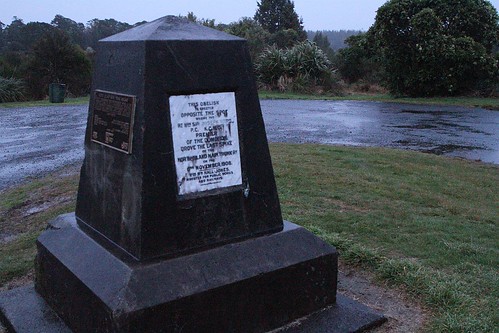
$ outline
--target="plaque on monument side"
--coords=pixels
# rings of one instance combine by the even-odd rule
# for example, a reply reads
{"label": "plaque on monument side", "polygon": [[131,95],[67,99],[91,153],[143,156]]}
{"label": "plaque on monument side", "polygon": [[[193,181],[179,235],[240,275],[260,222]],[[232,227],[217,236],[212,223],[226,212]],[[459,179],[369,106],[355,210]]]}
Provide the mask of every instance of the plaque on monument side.
{"label": "plaque on monument side", "polygon": [[92,111],[91,136],[91,140],[96,143],[100,144],[127,154],[132,154],[132,148],[133,124],[136,102],[136,97],[119,93],[96,90],[94,93],[94,99]]}
{"label": "plaque on monument side", "polygon": [[240,189],[242,185],[242,177],[238,127],[235,97],[233,92],[171,96],[169,100],[170,106],[170,115],[178,191],[178,196],[191,195],[202,195],[211,190],[228,191]]}

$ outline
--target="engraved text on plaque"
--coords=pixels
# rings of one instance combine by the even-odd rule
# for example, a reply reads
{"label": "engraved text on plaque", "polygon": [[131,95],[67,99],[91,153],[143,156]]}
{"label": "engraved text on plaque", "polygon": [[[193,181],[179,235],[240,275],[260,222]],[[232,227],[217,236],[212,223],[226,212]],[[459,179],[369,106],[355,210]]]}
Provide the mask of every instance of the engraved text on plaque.
{"label": "engraved text on plaque", "polygon": [[91,134],[92,136],[92,141],[131,155],[132,149],[132,143],[133,123],[136,100],[135,96],[127,95],[97,90],[94,93]]}
{"label": "engraved text on plaque", "polygon": [[174,154],[179,195],[193,194],[210,190],[237,186],[242,184],[242,178],[237,118],[235,96],[233,92],[172,96],[169,101],[174,150]]}

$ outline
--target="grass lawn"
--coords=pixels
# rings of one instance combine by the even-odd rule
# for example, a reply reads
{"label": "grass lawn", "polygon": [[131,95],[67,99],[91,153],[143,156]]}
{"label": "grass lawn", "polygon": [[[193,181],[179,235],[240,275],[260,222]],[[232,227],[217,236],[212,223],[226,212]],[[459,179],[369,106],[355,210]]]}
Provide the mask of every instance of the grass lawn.
{"label": "grass lawn", "polygon": [[[499,235],[498,230],[499,166],[446,158],[414,152],[387,149],[309,145],[271,144],[271,150],[284,218],[304,226],[316,233],[338,248],[343,262],[370,270],[382,281],[405,289],[414,297],[423,301],[434,313],[428,330],[436,332],[491,332],[499,328]],[[31,270],[35,251],[34,240],[50,218],[60,213],[74,210],[74,200],[78,176],[63,173],[41,179],[0,194],[0,234],[11,234],[11,239],[0,243],[0,285]],[[46,208],[32,214],[25,213],[45,203]]]}
{"label": "grass lawn", "polygon": [[356,148],[304,145],[274,144],[271,148],[284,218],[305,226],[317,233],[339,248],[342,260],[373,270],[381,279],[401,286],[425,302],[435,313],[432,332],[491,332],[499,326],[499,234],[498,229],[499,167],[413,152],[373,148]]}
{"label": "grass lawn", "polygon": [[22,277],[33,269],[33,262],[36,252],[35,241],[39,234],[46,226],[48,221],[63,213],[74,211],[76,194],[79,177],[74,172],[70,174],[56,174],[39,179],[0,193],[0,286],[14,278]]}
{"label": "grass lawn", "polygon": [[[285,93],[260,91],[259,95],[261,99],[277,99],[320,100],[344,100],[367,101],[390,102],[415,104],[438,105],[446,105],[484,108],[494,110],[499,110],[499,98],[460,97],[446,97],[424,98],[395,98],[386,94],[362,94],[342,96],[331,96]],[[0,108],[26,107],[39,106],[81,105],[89,103],[89,97],[80,97],[78,98],[66,98],[64,103],[51,103],[47,100],[10,103],[0,103]]]}
{"label": "grass lawn", "polygon": [[422,98],[412,98],[406,97],[394,98],[393,96],[386,94],[361,94],[341,96],[311,95],[305,94],[285,93],[264,91],[260,91],[259,94],[260,98],[265,99],[286,99],[313,100],[345,100],[366,101],[389,102],[415,104],[438,105],[463,106],[468,107],[476,107],[494,110],[499,110],[499,98],[462,97],[444,97]]}
{"label": "grass lawn", "polygon": [[65,98],[64,103],[51,103],[47,100],[32,101],[22,102],[18,102],[0,103],[0,108],[12,108],[25,107],[48,106],[53,106],[58,107],[56,106],[73,105],[81,105],[89,103],[89,97],[79,97],[77,98]]}

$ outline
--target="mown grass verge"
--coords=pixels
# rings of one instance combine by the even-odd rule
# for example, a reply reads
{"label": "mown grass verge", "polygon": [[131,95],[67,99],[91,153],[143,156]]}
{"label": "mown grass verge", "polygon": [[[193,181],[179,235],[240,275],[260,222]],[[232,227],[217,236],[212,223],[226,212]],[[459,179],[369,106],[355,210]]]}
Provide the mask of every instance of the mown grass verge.
{"label": "mown grass verge", "polygon": [[46,226],[48,221],[63,213],[74,211],[76,190],[79,176],[73,172],[67,173],[63,171],[25,184],[0,193],[0,286],[13,279],[24,276],[33,269],[33,262],[36,252],[35,241],[39,234]]}
{"label": "mown grass verge", "polygon": [[47,100],[32,101],[20,102],[14,102],[0,103],[0,108],[18,108],[27,107],[50,106],[55,106],[53,107],[68,105],[83,105],[89,103],[89,97],[78,97],[76,98],[65,98],[64,103],[51,103]]}
{"label": "mown grass verge", "polygon": [[[498,301],[499,297],[499,236],[498,229],[499,166],[440,157],[414,152],[376,148],[359,148],[313,145],[271,144],[271,150],[284,218],[309,228],[339,249],[341,260],[374,272],[379,279],[405,289],[416,298],[421,299],[434,313],[429,329],[436,332],[493,332],[499,325]],[[69,177],[51,176],[0,194],[0,217],[0,233],[8,233],[12,219],[20,221],[17,238],[0,244],[0,284],[29,272],[35,252],[34,240],[51,217],[74,209],[74,195],[78,178],[74,175]],[[61,195],[69,198],[27,218],[20,218],[27,206],[53,200]]]}
{"label": "mown grass verge", "polygon": [[[446,97],[424,98],[398,98],[385,94],[361,94],[341,96],[314,95],[291,93],[285,93],[264,91],[260,91],[259,95],[261,99],[285,99],[308,100],[342,100],[365,101],[390,102],[399,103],[431,105],[446,105],[483,108],[493,110],[499,110],[499,98],[460,97]],[[24,102],[0,103],[0,108],[48,106],[79,105],[87,104],[89,101],[89,97],[80,97],[78,98],[66,98],[64,103],[50,103],[48,100]]]}
{"label": "mown grass verge", "polygon": [[499,98],[462,97],[445,97],[423,98],[396,97],[386,94],[359,94],[340,96],[314,95],[291,93],[285,93],[264,91],[260,91],[259,95],[261,99],[285,99],[308,100],[342,100],[365,101],[387,102],[396,103],[418,104],[429,105],[440,105],[459,106],[483,108],[493,110],[499,110]]}
{"label": "mown grass verge", "polygon": [[305,145],[273,144],[271,149],[284,218],[305,226],[338,247],[341,259],[348,263],[372,270],[380,279],[403,287],[433,309],[435,316],[430,328],[434,332],[490,332],[499,326],[499,313],[497,305],[499,297],[499,240],[498,225],[499,170],[496,166],[405,151],[373,148],[357,148]]}

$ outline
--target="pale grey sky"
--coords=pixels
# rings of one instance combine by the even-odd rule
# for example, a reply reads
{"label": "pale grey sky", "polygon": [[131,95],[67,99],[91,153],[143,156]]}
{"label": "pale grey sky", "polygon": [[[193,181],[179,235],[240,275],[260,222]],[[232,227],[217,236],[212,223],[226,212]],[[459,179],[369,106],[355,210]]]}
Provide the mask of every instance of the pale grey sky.
{"label": "pale grey sky", "polygon": [[[235,21],[244,16],[252,17],[256,11],[257,5],[257,0],[179,0],[175,1],[163,0],[72,0],[0,0],[0,21],[10,25],[13,15],[23,19],[25,23],[32,21],[50,22],[57,13],[78,22],[85,23],[94,18],[104,19],[111,18],[132,24],[142,20],[150,21],[166,15],[185,15],[191,10],[197,17],[214,19],[220,23],[229,23]],[[366,30],[373,24],[376,10],[387,0],[294,0],[295,8],[298,14],[303,18],[305,29],[310,30],[326,30],[355,29]]]}
{"label": "pale grey sky", "polygon": [[[9,25],[14,15],[23,19],[25,23],[32,21],[50,22],[57,13],[81,23],[85,23],[94,18],[104,19],[111,18],[132,24],[143,20],[150,21],[166,15],[186,15],[190,10],[199,18],[215,19],[219,23],[229,23],[237,20],[242,17],[253,17],[257,7],[257,0],[131,0],[0,0],[0,21]],[[328,30],[351,29],[367,30],[374,22],[376,11],[387,0],[294,0],[296,11],[303,18],[305,29],[310,30]],[[499,0],[490,0],[497,10],[499,7]]]}

